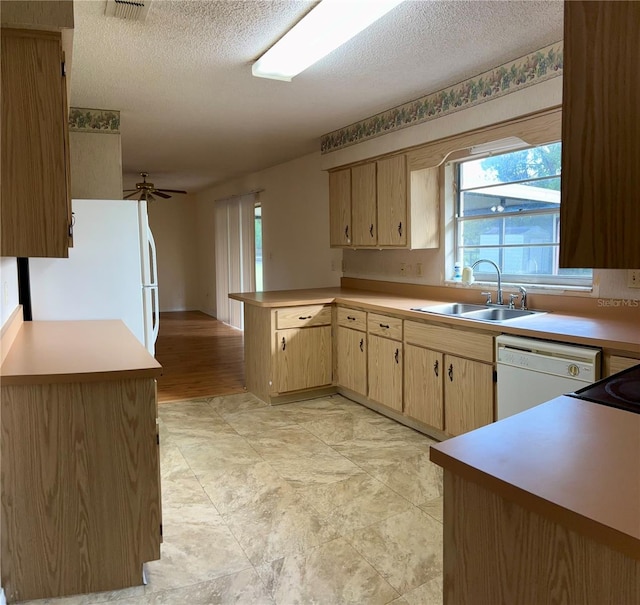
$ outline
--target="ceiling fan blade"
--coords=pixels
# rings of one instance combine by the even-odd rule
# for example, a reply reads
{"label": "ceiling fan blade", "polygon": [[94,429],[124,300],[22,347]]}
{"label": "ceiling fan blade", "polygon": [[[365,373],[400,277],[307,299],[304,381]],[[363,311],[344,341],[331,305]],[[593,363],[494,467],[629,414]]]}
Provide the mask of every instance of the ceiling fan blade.
{"label": "ceiling fan blade", "polygon": [[149,202],[151,202],[155,201],[155,197],[149,193],[147,193],[144,199]]}
{"label": "ceiling fan blade", "polygon": [[134,192],[127,194],[129,195],[123,196],[123,199],[127,199],[131,198],[137,194],[139,192],[136,190],[132,191]]}
{"label": "ceiling fan blade", "polygon": [[187,194],[187,191],[181,190],[166,189],[162,188],[163,189],[156,189],[156,192],[159,191],[172,193]]}
{"label": "ceiling fan blade", "polygon": [[139,190],[137,189],[130,189],[128,190],[123,190],[124,193],[130,192],[134,192]]}
{"label": "ceiling fan blade", "polygon": [[155,190],[154,189],[153,194],[162,198],[167,199],[171,198],[171,196],[164,193],[160,190]]}

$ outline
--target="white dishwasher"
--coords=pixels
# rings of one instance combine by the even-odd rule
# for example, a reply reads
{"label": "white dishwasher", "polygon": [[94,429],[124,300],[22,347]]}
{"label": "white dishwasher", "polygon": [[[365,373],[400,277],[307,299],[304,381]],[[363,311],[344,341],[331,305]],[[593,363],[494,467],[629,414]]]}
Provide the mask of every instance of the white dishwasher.
{"label": "white dishwasher", "polygon": [[560,344],[527,338],[503,335],[496,337],[497,382],[497,421],[540,404],[566,393],[572,392],[596,381],[600,376],[600,349]]}

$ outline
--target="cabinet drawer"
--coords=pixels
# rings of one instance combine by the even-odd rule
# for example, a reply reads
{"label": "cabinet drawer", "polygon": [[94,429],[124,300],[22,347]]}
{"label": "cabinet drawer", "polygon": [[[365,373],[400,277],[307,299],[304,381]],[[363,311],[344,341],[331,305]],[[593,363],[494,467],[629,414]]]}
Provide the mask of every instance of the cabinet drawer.
{"label": "cabinet drawer", "polygon": [[319,305],[310,305],[306,306],[292,307],[278,309],[276,312],[276,323],[277,329],[308,327],[331,324],[331,306]]}
{"label": "cabinet drawer", "polygon": [[368,333],[377,335],[397,340],[402,340],[402,319],[385,315],[373,313],[368,313]]}
{"label": "cabinet drawer", "polygon": [[494,354],[493,336],[479,333],[432,325],[411,321],[405,321],[405,342],[435,350],[481,361],[492,363]]}
{"label": "cabinet drawer", "polygon": [[338,315],[338,325],[362,331],[366,331],[367,324],[366,323],[366,312],[349,308],[342,307],[338,307],[337,311]]}

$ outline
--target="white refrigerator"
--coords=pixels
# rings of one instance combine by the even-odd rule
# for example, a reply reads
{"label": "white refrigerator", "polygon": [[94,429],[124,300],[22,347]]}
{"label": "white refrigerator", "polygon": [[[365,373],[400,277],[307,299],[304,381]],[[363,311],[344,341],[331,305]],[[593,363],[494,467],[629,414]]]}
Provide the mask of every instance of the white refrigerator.
{"label": "white refrigerator", "polygon": [[93,200],[80,199],[71,201],[74,220],[74,244],[67,259],[31,258],[29,262],[33,320],[121,319],[153,356],[159,327],[159,306],[157,276],[156,248],[148,222],[146,202],[131,200]]}

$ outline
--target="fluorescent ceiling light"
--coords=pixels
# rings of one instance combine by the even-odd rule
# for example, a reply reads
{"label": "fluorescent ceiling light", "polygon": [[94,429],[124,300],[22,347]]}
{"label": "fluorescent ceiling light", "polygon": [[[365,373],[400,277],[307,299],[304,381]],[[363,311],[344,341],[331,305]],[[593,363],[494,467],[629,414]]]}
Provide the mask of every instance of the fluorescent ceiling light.
{"label": "fluorescent ceiling light", "polygon": [[252,66],[253,76],[287,81],[307,68],[356,35],[399,4],[405,0],[323,0],[313,9],[260,58]]}
{"label": "fluorescent ceiling light", "polygon": [[470,154],[474,155],[481,154],[487,154],[499,152],[521,148],[529,146],[528,143],[517,137],[509,137],[490,142],[473,146],[470,149]]}

